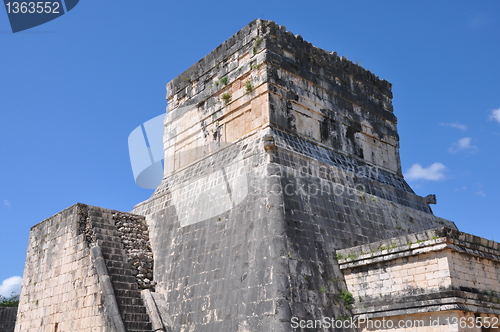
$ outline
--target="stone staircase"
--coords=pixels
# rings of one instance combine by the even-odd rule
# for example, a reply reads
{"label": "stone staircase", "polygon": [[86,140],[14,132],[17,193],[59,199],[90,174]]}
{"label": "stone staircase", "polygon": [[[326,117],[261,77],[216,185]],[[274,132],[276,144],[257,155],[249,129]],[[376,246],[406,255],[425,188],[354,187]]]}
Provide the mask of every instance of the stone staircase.
{"label": "stone staircase", "polygon": [[116,299],[126,332],[149,332],[153,330],[145,307],[141,298],[141,293],[139,288],[126,252],[122,243],[121,236],[114,223],[112,215],[105,212],[93,210],[88,210],[88,222],[90,227],[93,231],[93,235],[95,243],[100,246],[113,287]]}
{"label": "stone staircase", "polygon": [[15,327],[16,317],[18,309],[17,307],[0,307],[0,332],[13,332]]}

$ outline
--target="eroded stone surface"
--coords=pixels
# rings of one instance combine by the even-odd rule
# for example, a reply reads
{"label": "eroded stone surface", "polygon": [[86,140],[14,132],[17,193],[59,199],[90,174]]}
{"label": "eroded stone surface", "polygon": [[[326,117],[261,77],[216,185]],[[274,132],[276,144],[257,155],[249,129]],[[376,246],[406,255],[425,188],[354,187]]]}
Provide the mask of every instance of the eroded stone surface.
{"label": "eroded stone surface", "polygon": [[[151,298],[162,300],[157,314],[176,332],[236,331],[240,332],[292,331],[291,319],[314,320],[326,317],[344,320],[354,314],[375,319],[429,317],[467,318],[497,314],[495,301],[484,300],[483,290],[499,285],[495,278],[500,245],[457,232],[454,223],[434,216],[428,204],[435,202],[415,194],[402,177],[399,155],[399,144],[390,83],[336,54],[316,48],[272,21],[255,20],[168,84],[168,111],[165,123],[165,177],[150,199],[137,205],[132,214],[78,204],[32,228],[17,330],[36,330],[41,326],[62,331],[109,331],[88,247],[99,245],[111,279],[125,327],[133,332],[152,329],[139,295],[139,288],[154,288]],[[413,331],[458,331],[457,325],[434,327],[430,323]],[[473,268],[484,268],[484,279],[474,279]],[[325,331],[358,331],[356,326],[325,329]],[[451,261],[458,268],[446,270]],[[363,308],[355,300],[364,297]],[[443,226],[439,232],[428,230]],[[478,292],[470,285],[476,281]],[[375,273],[366,272],[370,265]]]}
{"label": "eroded stone surface", "polygon": [[[16,331],[114,331],[110,318],[114,309],[108,306],[105,296],[113,297],[127,331],[149,331],[150,323],[141,299],[139,288],[151,287],[153,283],[144,280],[147,276],[151,277],[152,262],[151,253],[148,242],[147,226],[143,217],[82,204],[75,205],[32,227],[30,237],[16,326]],[[101,268],[101,274],[111,279],[112,289],[105,291],[99,281],[99,274],[89,251],[92,246],[99,246],[105,263]],[[145,267],[146,277],[134,275],[134,271],[139,271],[139,267]]]}
{"label": "eroded stone surface", "polygon": [[124,213],[117,212],[113,215],[113,219],[120,235],[121,241],[127,253],[128,260],[131,266],[132,273],[136,278],[139,288],[154,288],[153,273],[153,263],[154,265],[153,254],[149,242],[149,233],[147,225],[142,217]]}
{"label": "eroded stone surface", "polygon": [[416,195],[402,177],[398,151],[399,141],[391,102],[392,96],[390,84],[344,58],[317,48],[272,22],[257,19],[167,85],[168,112],[165,123],[165,177],[151,198],[135,207],[134,213],[145,215],[151,231],[151,243],[155,257],[155,278],[157,291],[167,296],[174,329],[196,331],[289,331],[291,317],[345,317],[352,314],[342,301],[341,295],[347,288],[335,257],[336,250],[444,225],[454,228],[454,224],[434,216],[424,198]]}
{"label": "eroded stone surface", "polygon": [[42,329],[53,332],[56,327],[61,331],[87,331],[92,328],[98,331],[110,331],[111,326],[106,319],[96,271],[93,269],[88,245],[85,233],[80,233],[79,227],[80,217],[80,205],[75,205],[38,224],[31,229],[16,326],[16,331],[38,331]]}
{"label": "eroded stone surface", "polygon": [[[395,322],[402,320],[416,320],[426,314],[424,327],[433,328],[430,324],[429,317],[433,316],[442,323],[433,329],[441,328],[445,331],[480,331],[481,323],[471,330],[466,321],[469,317],[486,317],[490,320],[499,321],[497,325],[500,329],[500,244],[464,233],[446,228],[441,228],[372,243],[338,251],[337,256],[344,274],[347,286],[354,299],[353,313],[360,319],[389,319]],[[453,327],[451,322],[457,319],[463,323]]]}

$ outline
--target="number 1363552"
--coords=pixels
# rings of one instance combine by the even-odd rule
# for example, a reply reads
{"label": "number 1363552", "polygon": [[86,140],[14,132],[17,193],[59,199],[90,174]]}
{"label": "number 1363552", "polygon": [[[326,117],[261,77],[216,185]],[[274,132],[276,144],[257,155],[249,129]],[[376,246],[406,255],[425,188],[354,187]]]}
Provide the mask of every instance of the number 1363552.
{"label": "number 1363552", "polygon": [[43,1],[41,2],[8,2],[5,4],[8,14],[16,14],[20,13],[24,14],[28,13],[29,14],[43,14],[41,13],[50,14],[60,14],[60,3],[51,1]]}

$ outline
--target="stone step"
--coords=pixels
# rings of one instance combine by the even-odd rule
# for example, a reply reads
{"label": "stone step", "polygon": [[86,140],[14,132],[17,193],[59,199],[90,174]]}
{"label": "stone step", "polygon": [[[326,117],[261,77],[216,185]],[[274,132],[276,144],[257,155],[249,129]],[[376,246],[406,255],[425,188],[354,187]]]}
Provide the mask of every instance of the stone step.
{"label": "stone step", "polygon": [[130,269],[130,264],[129,262],[117,261],[107,260],[106,262],[106,266],[109,268],[113,268],[128,269],[126,270]]}
{"label": "stone step", "polygon": [[97,228],[102,231],[107,230],[116,231],[116,229],[115,225],[110,223],[111,222],[103,221],[101,219],[94,216],[90,216],[90,223],[92,227],[92,228],[96,229]]}
{"label": "stone step", "polygon": [[140,300],[135,297],[124,297],[119,301],[121,302],[120,305],[125,306],[142,306],[143,304],[142,300]]}
{"label": "stone step", "polygon": [[123,289],[115,289],[115,293],[116,297],[133,298],[137,298],[136,294],[140,291],[137,290]]}
{"label": "stone step", "polygon": [[118,248],[123,249],[123,247],[120,241],[120,238],[118,237],[107,235],[96,234],[96,238],[98,242],[98,245],[102,248]]}
{"label": "stone step", "polygon": [[133,276],[133,275],[129,267],[121,266],[118,267],[114,266],[109,266],[107,265],[108,272],[109,274],[125,276]]}
{"label": "stone step", "polygon": [[112,280],[114,289],[117,290],[128,290],[132,291],[131,293],[131,297],[135,297],[137,292],[138,295],[139,293],[138,288],[136,282],[136,278],[131,276],[114,276],[110,274],[110,276]]}
{"label": "stone step", "polygon": [[128,259],[127,253],[123,245],[121,236],[111,216],[105,216],[98,213],[89,213],[90,221],[95,238],[101,249],[113,287],[116,299],[123,322],[127,332],[150,332],[152,328],[149,318],[142,300],[136,277],[132,273],[131,265]]}
{"label": "stone step", "polygon": [[125,305],[121,305],[119,304],[118,306],[121,312],[123,312],[122,317],[123,321],[142,321],[147,322],[149,321],[149,317],[146,312],[145,308],[141,305],[133,305],[129,306]]}
{"label": "stone step", "polygon": [[[113,228],[113,226],[107,225],[106,228],[103,228],[99,230],[99,234],[103,236],[117,236],[119,237],[120,235],[116,228],[117,227]],[[94,223],[93,224],[94,230],[96,227],[100,227],[100,226]],[[104,227],[104,226],[105,225],[101,226]]]}
{"label": "stone step", "polygon": [[114,260],[118,261],[127,262],[127,260],[120,260],[115,257],[116,256],[122,256],[126,253],[125,252],[123,249],[113,248],[103,248],[103,254],[105,257],[108,256],[110,260]]}
{"label": "stone step", "polygon": [[118,253],[119,254],[109,254],[111,253],[105,254],[103,251],[103,255],[106,260],[108,260],[122,262],[125,264],[128,261],[121,260],[119,259],[123,256]]}
{"label": "stone step", "polygon": [[129,322],[131,323],[124,323],[127,332],[139,332],[152,331],[151,323],[133,322]]}

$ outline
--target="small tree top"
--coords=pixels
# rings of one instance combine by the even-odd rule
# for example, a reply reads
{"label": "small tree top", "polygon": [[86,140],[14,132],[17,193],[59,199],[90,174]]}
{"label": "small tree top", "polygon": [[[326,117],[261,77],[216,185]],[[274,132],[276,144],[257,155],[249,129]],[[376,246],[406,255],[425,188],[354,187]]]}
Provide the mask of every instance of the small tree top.
{"label": "small tree top", "polygon": [[12,293],[11,296],[7,297],[0,295],[0,307],[17,307],[19,304],[19,299],[20,295],[18,294]]}

